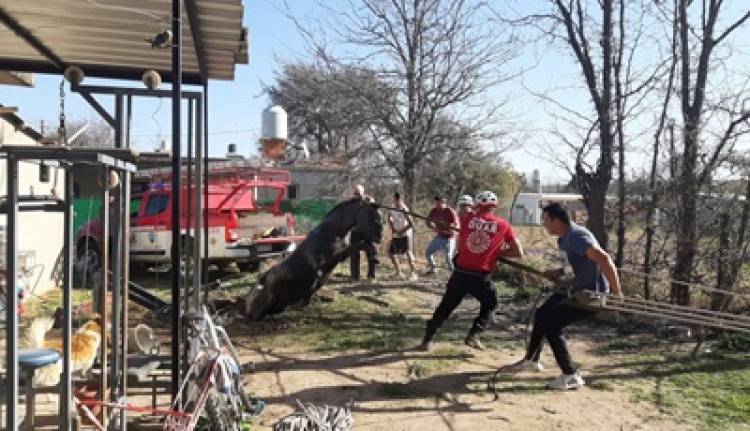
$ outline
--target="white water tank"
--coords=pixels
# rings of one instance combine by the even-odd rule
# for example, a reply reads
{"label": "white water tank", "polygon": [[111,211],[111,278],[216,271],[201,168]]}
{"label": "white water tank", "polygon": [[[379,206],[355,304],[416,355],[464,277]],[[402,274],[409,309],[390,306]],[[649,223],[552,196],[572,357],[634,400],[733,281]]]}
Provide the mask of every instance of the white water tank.
{"label": "white water tank", "polygon": [[532,188],[534,193],[536,193],[541,194],[542,192],[541,177],[540,172],[538,169],[534,169],[532,173]]}
{"label": "white water tank", "polygon": [[274,105],[266,108],[262,113],[262,121],[261,140],[281,140],[286,141],[288,136],[287,129],[287,113],[280,105]]}

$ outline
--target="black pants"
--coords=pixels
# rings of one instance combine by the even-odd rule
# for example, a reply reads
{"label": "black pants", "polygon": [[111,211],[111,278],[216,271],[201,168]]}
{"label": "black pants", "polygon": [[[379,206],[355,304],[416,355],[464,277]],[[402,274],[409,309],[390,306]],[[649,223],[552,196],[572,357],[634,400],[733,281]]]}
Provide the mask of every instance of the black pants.
{"label": "black pants", "polygon": [[375,277],[375,268],[378,263],[377,256],[377,250],[374,244],[368,239],[366,235],[358,232],[352,232],[350,235],[350,240],[351,244],[363,242],[361,246],[355,249],[350,259],[350,274],[353,279],[360,279],[360,251],[364,250],[366,254],[368,263],[368,278]]}
{"label": "black pants", "polygon": [[458,270],[454,270],[448,282],[446,290],[431,319],[427,324],[427,334],[430,339],[457,307],[467,294],[476,298],[480,303],[480,311],[473,323],[468,335],[475,335],[485,330],[498,303],[495,290],[487,275],[468,273]]}
{"label": "black pants", "polygon": [[563,373],[570,375],[576,372],[574,367],[561,330],[571,324],[580,320],[595,315],[596,311],[586,309],[576,306],[564,295],[555,293],[541,306],[535,311],[533,328],[526,355],[526,359],[538,361],[541,353],[543,338],[547,339],[556,360]]}

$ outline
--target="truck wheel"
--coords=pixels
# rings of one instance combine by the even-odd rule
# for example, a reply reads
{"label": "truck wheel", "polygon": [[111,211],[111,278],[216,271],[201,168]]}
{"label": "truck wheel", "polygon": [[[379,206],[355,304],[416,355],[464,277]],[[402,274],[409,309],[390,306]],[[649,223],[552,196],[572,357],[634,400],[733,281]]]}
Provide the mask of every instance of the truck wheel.
{"label": "truck wheel", "polygon": [[238,267],[241,272],[257,272],[260,268],[260,262],[258,261],[247,261],[249,262],[245,262],[237,263]]}

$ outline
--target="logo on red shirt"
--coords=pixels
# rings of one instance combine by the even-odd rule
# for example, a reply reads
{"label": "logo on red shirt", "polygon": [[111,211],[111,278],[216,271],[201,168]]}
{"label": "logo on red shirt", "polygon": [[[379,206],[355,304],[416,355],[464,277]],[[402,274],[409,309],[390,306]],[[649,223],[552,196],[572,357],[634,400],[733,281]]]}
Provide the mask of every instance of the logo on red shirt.
{"label": "logo on red shirt", "polygon": [[491,238],[489,234],[482,231],[476,230],[468,234],[467,241],[467,247],[470,252],[477,254],[481,254],[487,251],[491,243]]}

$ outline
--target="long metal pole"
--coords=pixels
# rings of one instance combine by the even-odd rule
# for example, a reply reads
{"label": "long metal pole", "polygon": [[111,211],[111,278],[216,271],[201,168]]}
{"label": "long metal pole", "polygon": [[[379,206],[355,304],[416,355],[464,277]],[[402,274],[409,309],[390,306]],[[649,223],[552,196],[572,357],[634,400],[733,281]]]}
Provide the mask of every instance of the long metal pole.
{"label": "long metal pole", "polygon": [[[186,293],[190,291],[190,287],[192,284],[192,277],[190,277],[190,269],[195,267],[195,265],[190,265],[190,259],[187,258],[188,254],[192,254],[195,246],[194,241],[195,235],[191,230],[192,226],[193,184],[194,179],[193,174],[193,148],[194,102],[192,98],[188,100],[187,121],[187,157],[186,174],[187,184],[186,203],[185,208],[187,209],[186,218],[186,232],[188,237],[193,240],[190,245],[192,248],[184,249],[186,266],[185,264],[184,284],[186,287]],[[190,295],[186,294],[184,300],[184,313],[190,312]],[[187,360],[187,345],[184,350],[185,354],[185,360]]]}
{"label": "long metal pole", "polygon": [[180,196],[181,186],[180,182],[181,156],[181,88],[182,84],[181,55],[181,0],[172,0],[172,32],[173,36],[172,57],[172,251],[171,257],[172,263],[172,356],[172,400],[176,399],[179,387],[180,377],[180,282],[181,275],[179,268],[179,262],[181,253],[180,240]]}
{"label": "long metal pole", "polygon": [[[125,209],[124,197],[121,188],[114,195],[114,210],[110,222],[110,230],[113,242],[112,267],[112,335],[111,363],[110,367],[111,401],[116,403],[120,401],[122,394],[120,374],[120,344],[122,340],[120,330],[121,326],[122,288],[122,244],[124,240],[122,229],[122,220]],[[115,96],[115,148],[123,148],[125,139],[124,134],[125,111],[124,106],[125,98],[121,93]],[[110,426],[120,430],[120,416],[119,414]]]}
{"label": "long metal pole", "polygon": [[17,329],[18,319],[17,310],[18,304],[16,288],[17,268],[16,253],[17,249],[18,205],[18,161],[9,154],[6,160],[7,172],[7,188],[6,192],[7,212],[6,272],[6,373],[5,381],[6,389],[6,431],[18,431],[18,426],[16,412],[18,401],[18,380]]}
{"label": "long metal pole", "polygon": [[209,165],[209,156],[208,152],[209,138],[208,132],[209,126],[208,120],[209,94],[209,85],[206,79],[203,88],[204,107],[203,120],[204,125],[203,150],[203,165],[204,179],[203,188],[204,198],[203,203],[204,207],[203,222],[204,235],[203,238],[203,257],[201,266],[203,277],[202,281],[205,288],[204,302],[207,302],[208,289],[209,245],[209,227],[208,204],[208,187]]}
{"label": "long metal pole", "polygon": [[200,308],[201,284],[203,269],[202,259],[200,259],[203,241],[205,241],[202,234],[202,210],[203,206],[201,201],[202,187],[206,172],[204,172],[202,164],[203,158],[202,137],[203,139],[203,106],[202,99],[198,98],[196,102],[196,128],[195,132],[196,140],[196,153],[195,155],[196,165],[194,185],[195,200],[194,243],[192,251],[193,255],[192,306],[193,310],[198,311]]}
{"label": "long metal pole", "polygon": [[[123,242],[121,259],[123,268],[122,285],[122,293],[125,305],[122,309],[121,376],[122,378],[122,395],[127,401],[127,377],[128,363],[127,359],[128,345],[128,316],[129,286],[129,249],[130,225],[131,173],[123,170],[122,174],[121,191],[124,198],[126,211],[123,215],[124,220],[122,224],[123,236],[122,234]],[[125,130],[125,149],[131,149],[132,100],[132,96],[128,94],[127,99]],[[127,431],[127,409],[121,409],[121,430]]]}
{"label": "long metal pole", "polygon": [[[100,356],[101,369],[100,378],[100,392],[99,400],[103,402],[108,401],[106,398],[106,388],[109,388],[108,384],[107,367],[107,323],[109,320],[107,302],[107,294],[110,276],[109,278],[110,267],[109,263],[110,255],[110,168],[105,166],[100,171],[103,178],[102,207],[102,244],[101,253],[102,259],[100,263],[101,267],[101,278],[102,282],[98,289],[99,295],[99,311],[101,319],[101,331]],[[108,422],[108,409],[102,405],[102,424],[106,429]]]}
{"label": "long metal pole", "polygon": [[72,167],[68,166],[65,170],[65,190],[64,197],[65,201],[64,222],[63,265],[63,328],[63,371],[61,385],[60,412],[60,430],[71,430],[70,402],[72,397],[71,356],[72,322],[72,262],[73,214],[73,184],[74,178]]}

